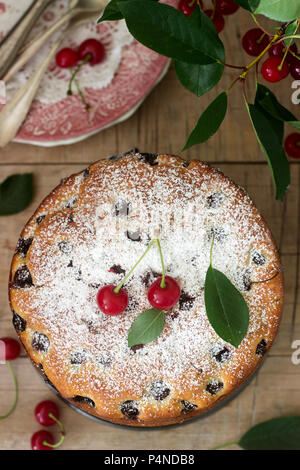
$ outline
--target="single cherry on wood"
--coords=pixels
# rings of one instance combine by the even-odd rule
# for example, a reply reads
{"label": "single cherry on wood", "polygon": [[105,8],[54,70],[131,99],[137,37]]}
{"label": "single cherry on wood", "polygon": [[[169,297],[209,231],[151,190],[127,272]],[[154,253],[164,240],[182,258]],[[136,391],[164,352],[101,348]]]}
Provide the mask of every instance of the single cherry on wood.
{"label": "single cherry on wood", "polygon": [[239,9],[239,5],[233,0],[216,0],[216,10],[223,15],[230,15],[234,13]]}
{"label": "single cherry on wood", "polygon": [[225,20],[222,14],[217,11],[217,9],[214,13],[212,9],[208,9],[203,12],[211,19],[218,33],[220,33],[224,28],[225,24]]}
{"label": "single cherry on wood", "polygon": [[[49,400],[45,400],[45,401],[40,402],[36,407],[34,412],[37,422],[43,426],[52,426],[56,424],[59,419],[59,411],[57,405],[53,401]],[[55,416],[54,420],[51,416]]]}
{"label": "single cherry on wood", "polygon": [[294,133],[290,134],[285,140],[284,145],[285,150],[288,156],[289,156],[296,159],[300,159],[300,133]]}
{"label": "single cherry on wood", "polygon": [[289,72],[289,67],[285,60],[282,64],[282,58],[277,56],[272,56],[267,59],[262,65],[261,70],[262,75],[265,80],[269,82],[277,82],[283,79],[288,76]]}
{"label": "single cherry on wood", "polygon": [[159,310],[167,310],[174,306],[178,301],[180,297],[181,291],[180,287],[176,280],[170,276],[165,276],[164,285],[162,285],[162,277],[157,278],[154,282],[150,287],[148,291],[148,299],[151,305]]}
{"label": "single cherry on wood", "polygon": [[106,285],[99,290],[97,294],[97,303],[101,311],[106,314],[112,316],[118,315],[124,312],[128,305],[129,299],[126,290],[121,288],[117,292],[117,286],[111,285]]}
{"label": "single cherry on wood", "polygon": [[263,33],[262,29],[257,28],[253,28],[246,32],[242,39],[242,44],[243,48],[247,53],[248,54],[252,56],[257,56],[262,53],[269,43],[269,40],[267,35]]}
{"label": "single cherry on wood", "polygon": [[53,447],[51,447],[47,445],[45,445],[45,442],[49,443],[50,445],[54,445],[54,440],[53,435],[49,432],[45,430],[41,430],[34,433],[31,439],[31,449],[34,450],[53,450]]}

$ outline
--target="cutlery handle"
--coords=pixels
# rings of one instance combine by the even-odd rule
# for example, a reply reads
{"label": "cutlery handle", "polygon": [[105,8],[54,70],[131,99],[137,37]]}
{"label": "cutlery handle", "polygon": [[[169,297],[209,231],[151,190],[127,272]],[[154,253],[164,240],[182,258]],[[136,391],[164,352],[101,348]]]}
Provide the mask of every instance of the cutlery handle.
{"label": "cutlery handle", "polygon": [[5,74],[13,62],[22,43],[25,37],[26,37],[30,30],[41,14],[52,0],[36,0],[35,4],[31,8],[28,13],[18,25],[7,39],[3,43],[0,47],[0,78],[2,78]]}
{"label": "cutlery handle", "polygon": [[5,105],[3,109],[0,113],[0,147],[2,148],[14,138],[17,133],[27,114],[38,89],[41,81],[48,66],[53,57],[65,36],[65,31],[54,44],[46,57],[40,66],[31,77],[23,88],[20,89],[9,103]]}
{"label": "cutlery handle", "polygon": [[31,41],[28,45],[21,49],[20,53],[11,67],[6,72],[1,79],[6,82],[37,52],[47,41],[52,35],[55,32],[65,24],[70,21],[76,12],[77,11],[71,10],[54,23],[54,24],[38,37]]}

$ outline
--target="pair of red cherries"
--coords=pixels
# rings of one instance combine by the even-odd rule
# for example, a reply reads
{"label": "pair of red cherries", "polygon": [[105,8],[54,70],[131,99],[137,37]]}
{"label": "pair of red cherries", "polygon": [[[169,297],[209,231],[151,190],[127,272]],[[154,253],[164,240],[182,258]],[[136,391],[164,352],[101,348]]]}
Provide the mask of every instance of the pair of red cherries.
{"label": "pair of red cherries", "polygon": [[[170,276],[165,276],[165,284],[162,288],[162,276],[155,280],[148,290],[147,295],[150,305],[159,310],[168,310],[174,306],[179,300],[181,291],[180,287],[175,279]],[[97,302],[99,307],[103,313],[113,316],[118,315],[124,312],[128,305],[129,301],[128,293],[122,288],[116,292],[117,286],[111,285],[106,285],[99,290],[97,296]]]}
{"label": "pair of red cherries", "polygon": [[[282,40],[281,42],[276,43],[268,50],[269,58],[264,61],[262,65],[261,72],[264,79],[269,82],[277,82],[285,78],[290,74],[295,80],[300,79],[300,60],[297,59],[298,50],[296,44],[292,44],[284,60],[283,60],[286,50],[285,44]],[[268,45],[270,40],[268,35],[258,28],[254,28],[245,33],[242,41],[242,45],[245,51],[250,55],[256,57],[260,55]]]}
{"label": "pair of red cherries", "polygon": [[178,301],[180,297],[181,291],[180,287],[176,280],[170,276],[165,276],[165,270],[162,252],[159,240],[155,237],[151,242],[143,254],[134,266],[123,279],[121,283],[117,286],[110,284],[102,287],[97,294],[97,304],[101,311],[106,314],[112,316],[118,315],[124,312],[128,305],[129,301],[129,297],[127,291],[122,286],[153,245],[156,244],[159,252],[162,268],[162,275],[155,280],[149,288],[147,294],[148,299],[151,306],[159,310],[168,310],[174,306]]}
{"label": "pair of red cherries", "polygon": [[52,450],[60,446],[64,440],[65,434],[64,428],[62,424],[59,419],[59,411],[57,406],[55,402],[48,400],[46,400],[39,403],[36,407],[34,413],[37,422],[43,426],[48,427],[57,424],[59,425],[61,437],[59,441],[55,445],[53,435],[48,431],[44,430],[40,430],[34,433],[31,439],[31,446],[32,450]]}
{"label": "pair of red cherries", "polygon": [[209,9],[203,10],[203,0],[181,0],[178,5],[178,9],[183,12],[186,16],[190,16],[195,9],[200,6],[203,11],[212,21],[218,33],[219,33],[223,30],[225,25],[225,21],[224,16],[233,14],[238,10],[239,6],[234,0],[215,0],[215,9]]}
{"label": "pair of red cherries", "polygon": [[98,39],[90,38],[81,43],[77,50],[69,47],[61,49],[56,55],[56,61],[57,65],[61,68],[71,68],[77,65],[79,61],[87,61],[91,66],[96,65],[103,61],[105,57],[105,49],[103,45]]}

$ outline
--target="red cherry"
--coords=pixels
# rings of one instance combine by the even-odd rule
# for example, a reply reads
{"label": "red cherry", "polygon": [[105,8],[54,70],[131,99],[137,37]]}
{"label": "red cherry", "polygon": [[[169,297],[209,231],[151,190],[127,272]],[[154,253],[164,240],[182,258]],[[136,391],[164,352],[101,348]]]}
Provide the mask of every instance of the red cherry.
{"label": "red cherry", "polygon": [[[269,56],[277,56],[282,58],[284,56],[285,50],[286,49],[284,44],[285,43],[282,42],[275,44],[268,50]],[[288,63],[289,64],[293,63],[294,60],[297,60],[289,51],[286,57],[287,64]],[[296,44],[295,43],[288,49],[291,50],[294,54],[298,53]]]}
{"label": "red cherry", "polygon": [[[195,10],[198,5],[196,0],[180,0],[178,7],[179,10],[187,16],[190,16],[193,11]],[[200,5],[202,9],[203,7],[203,5],[202,0],[200,0]]]}
{"label": "red cherry", "polygon": [[124,312],[127,306],[129,301],[127,292],[121,288],[117,294],[113,290],[117,287],[113,285],[106,285],[99,290],[97,296],[97,303],[101,311],[106,314],[113,316],[118,315]]}
{"label": "red cherry", "polygon": [[216,10],[223,15],[230,15],[236,12],[239,8],[239,7],[234,0],[216,0]]}
{"label": "red cherry", "polygon": [[279,44],[275,44],[269,49],[268,53],[270,57],[273,56],[277,56],[282,58],[284,54],[285,48],[283,43],[277,43]]}
{"label": "red cherry", "polygon": [[62,48],[56,55],[56,61],[57,65],[61,68],[67,68],[74,67],[77,63],[79,59],[78,53],[73,49],[71,48]]}
{"label": "red cherry", "polygon": [[[286,59],[287,63],[291,65],[292,64],[296,61],[298,61],[298,60],[294,55],[289,52],[288,53]],[[298,55],[298,50],[296,44],[294,43],[289,49],[290,52],[291,50],[294,54]]]}
{"label": "red cherry", "polygon": [[83,60],[89,55],[92,57],[89,61],[90,65],[94,65],[98,64],[104,60],[105,56],[105,49],[102,43],[96,39],[88,39],[81,43],[79,47],[78,52],[80,59]]}
{"label": "red cherry", "polygon": [[286,152],[288,156],[289,156],[296,159],[300,159],[300,133],[292,133],[285,139],[284,146]]}
{"label": "red cherry", "polygon": [[21,347],[19,342],[13,338],[7,337],[2,337],[4,338],[0,338],[0,342],[1,341],[4,343],[5,347],[5,360],[13,360],[19,357],[21,351]]}
{"label": "red cherry", "polygon": [[165,276],[165,281],[166,287],[162,288],[160,285],[161,283],[162,277],[157,278],[150,287],[148,291],[148,299],[151,305],[156,308],[160,310],[167,310],[174,306],[178,301],[180,297],[181,291],[180,287],[175,279],[169,276]]}
{"label": "red cherry", "polygon": [[59,420],[59,411],[57,406],[55,402],[48,400],[46,400],[41,402],[36,406],[35,411],[35,415],[37,422],[43,426],[51,426],[57,423],[56,422],[56,421],[52,419],[49,415],[50,413],[54,415],[57,420]]}
{"label": "red cherry", "polygon": [[224,17],[217,11],[216,10],[213,19],[212,16],[213,10],[209,9],[207,10],[204,11],[204,12],[212,21],[218,33],[219,33],[224,29],[225,23]]}
{"label": "red cherry", "polygon": [[285,78],[289,73],[289,67],[285,60],[285,62],[284,62],[281,70],[279,70],[279,67],[282,61],[282,58],[277,56],[272,56],[274,57],[270,57],[262,64],[261,71],[263,78],[269,82],[277,82]]}
{"label": "red cherry", "polygon": [[46,446],[42,443],[45,441],[52,445],[54,444],[54,439],[51,433],[45,430],[40,430],[33,434],[32,438],[31,439],[31,446],[32,450],[53,450],[53,448],[48,446]]}
{"label": "red cherry", "polygon": [[290,72],[292,77],[296,80],[300,80],[300,61],[295,58],[294,59],[290,64]]}
{"label": "red cherry", "polygon": [[263,34],[262,30],[258,28],[254,28],[246,32],[242,39],[242,45],[244,49],[247,53],[248,54],[252,56],[258,56],[266,48],[269,43],[268,36]]}

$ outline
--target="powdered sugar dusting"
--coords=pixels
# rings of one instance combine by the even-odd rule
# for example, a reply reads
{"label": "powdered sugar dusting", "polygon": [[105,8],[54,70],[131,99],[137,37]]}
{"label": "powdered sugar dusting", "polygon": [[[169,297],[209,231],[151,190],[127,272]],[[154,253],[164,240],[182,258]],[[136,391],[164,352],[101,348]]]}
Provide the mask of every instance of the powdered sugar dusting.
{"label": "powdered sugar dusting", "polygon": [[[272,288],[268,282],[253,283],[268,279],[278,271],[279,263],[271,236],[248,196],[220,173],[203,164],[193,163],[186,169],[176,157],[159,156],[153,166],[146,162],[142,154],[135,153],[124,157],[117,162],[101,161],[92,166],[88,177],[77,176],[73,187],[74,199],[73,207],[60,206],[57,211],[53,210],[38,226],[26,260],[35,284],[34,288],[24,290],[15,301],[30,318],[29,338],[37,328],[50,338],[50,351],[42,356],[55,385],[64,382],[64,393],[71,389],[73,394],[90,396],[95,402],[101,397],[101,408],[109,415],[112,401],[116,403],[127,397],[140,401],[141,409],[151,404],[154,410],[161,405],[148,394],[152,381],[162,381],[172,390],[166,401],[189,398],[200,406],[213,399],[206,388],[208,381],[213,388],[221,378],[226,391],[242,379],[251,365],[256,364],[255,348],[261,337],[272,340],[273,330],[278,321],[278,308],[272,300]],[[182,297],[172,311],[167,313],[164,331],[156,340],[134,351],[127,346],[128,330],[139,313],[150,306],[147,299],[147,286],[161,272],[160,257],[154,245],[125,285],[131,300],[125,314],[114,317],[105,316],[97,306],[96,295],[100,286],[118,283],[142,254],[153,236],[159,237],[168,274],[176,278],[182,288]],[[208,322],[204,304],[204,281],[209,262],[209,254],[212,236],[214,234],[213,265],[227,276],[244,295],[250,310],[249,332],[237,350],[219,338]],[[253,261],[253,252],[263,253],[265,260],[262,266]],[[72,364],[71,357],[81,358],[78,364]],[[121,272],[114,270],[113,266],[121,267]],[[224,356],[219,353],[225,348]]]}

